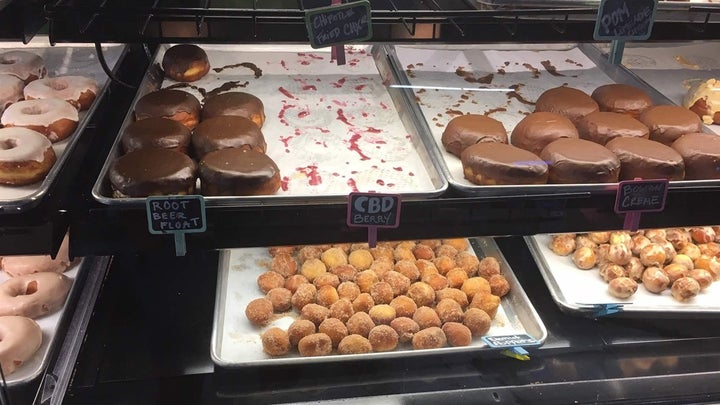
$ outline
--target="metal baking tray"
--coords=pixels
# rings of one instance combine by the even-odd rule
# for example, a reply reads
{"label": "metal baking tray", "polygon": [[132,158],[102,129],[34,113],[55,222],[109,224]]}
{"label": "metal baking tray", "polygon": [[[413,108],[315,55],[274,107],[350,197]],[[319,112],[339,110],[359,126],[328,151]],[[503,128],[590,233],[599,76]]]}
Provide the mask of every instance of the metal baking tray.
{"label": "metal baking tray", "polygon": [[690,302],[682,303],[675,301],[667,290],[660,294],[649,293],[641,285],[634,295],[625,300],[614,297],[607,292],[607,284],[599,275],[597,269],[580,270],[573,264],[571,256],[558,256],[549,249],[551,235],[525,236],[526,242],[549,289],[551,296],[563,311],[573,314],[592,317],[597,311],[597,305],[614,304],[623,304],[622,310],[612,316],[631,317],[645,317],[649,316],[674,318],[691,314],[695,316],[716,316],[720,311],[720,283],[715,282]]}
{"label": "metal baking tray", "polygon": [[[245,91],[259,96],[264,103],[266,120],[262,129],[268,146],[267,154],[278,164],[284,185],[275,195],[257,196],[206,197],[207,206],[238,204],[246,205],[293,204],[324,200],[343,201],[351,191],[399,193],[408,199],[438,196],[447,189],[447,182],[428,151],[430,147],[426,138],[420,136],[407,102],[399,89],[389,86],[393,78],[387,57],[380,49],[363,46],[346,47],[347,65],[339,66],[331,61],[330,48],[314,50],[306,46],[278,45],[249,46],[237,45],[203,45],[213,68],[207,76],[187,87],[163,77],[158,64],[169,45],[161,45],[154,62],[144,77],[134,103],[142,96],[158,88],[175,87],[192,93],[202,101],[204,92]],[[98,202],[111,205],[145,204],[143,198],[113,198],[107,174],[113,161],[121,155],[121,133],[134,119],[131,107],[93,189],[93,195]],[[221,68],[241,63],[251,67]]]}
{"label": "metal baking tray", "polygon": [[[244,312],[247,305],[251,300],[265,296],[257,287],[256,279],[263,272],[269,269],[270,257],[267,248],[249,248],[224,250],[220,255],[218,282],[211,346],[211,357],[217,365],[228,368],[258,366],[317,363],[417,356],[432,354],[459,353],[493,350],[478,338],[474,338],[472,344],[466,347],[450,347],[428,350],[415,350],[401,345],[397,350],[390,352],[369,353],[360,355],[333,355],[318,357],[301,357],[295,352],[282,357],[271,357],[262,351],[261,334],[264,329],[253,326],[247,319]],[[513,334],[527,334],[532,337],[541,345],[547,337],[547,331],[541,320],[495,242],[492,238],[470,238],[471,251],[479,257],[493,256],[500,261],[502,272],[510,284],[511,290],[503,299],[487,336],[493,336]],[[299,315],[294,310],[284,314],[277,314],[274,320],[266,328],[276,326],[286,329]]]}
{"label": "metal baking tray", "polygon": [[[598,86],[611,83],[623,83],[643,88],[656,104],[673,104],[671,100],[620,66],[610,64],[598,48],[587,44],[525,45],[514,44],[483,46],[387,46],[386,50],[406,96],[424,133],[433,139],[433,152],[450,185],[465,195],[492,197],[512,195],[529,195],[611,193],[616,191],[618,183],[580,184],[504,185],[491,186],[474,184],[464,178],[460,159],[446,151],[441,142],[441,136],[447,122],[455,116],[467,113],[485,114],[502,122],[509,136],[516,124],[535,109],[533,103],[544,90],[566,84],[584,91],[589,94]],[[718,180],[671,181],[670,189],[715,186],[720,185]]]}
{"label": "metal baking tray", "polygon": [[[58,330],[65,316],[68,309],[68,303],[75,294],[79,293],[80,287],[76,281],[78,277],[79,272],[88,270],[83,267],[83,260],[78,260],[63,274],[74,280],[65,303],[61,309],[51,314],[34,319],[42,329],[42,344],[36,353],[13,373],[6,377],[6,382],[8,386],[13,386],[25,384],[33,380],[46,370],[50,360],[50,356],[53,351],[56,344],[60,344],[64,336],[57,336]],[[0,284],[11,278],[4,272],[0,272]],[[72,316],[72,312],[69,312],[67,316]]]}
{"label": "metal baking tray", "polygon": [[[477,7],[483,9],[521,9],[526,8],[540,9],[557,8],[568,9],[584,7],[598,8],[600,4],[600,0],[475,0]],[[705,15],[699,12],[696,17],[691,14],[680,17],[673,15],[672,11],[694,11],[695,6],[703,9],[720,7],[717,0],[663,0],[659,2],[657,10],[663,13],[656,15],[656,21],[669,21],[677,20],[684,21],[703,21]],[[584,16],[576,16],[582,19],[596,19],[596,14]],[[690,20],[682,19],[690,16]]]}
{"label": "metal baking tray", "polygon": [[[57,161],[43,181],[31,185],[16,187],[0,185],[0,212],[11,213],[16,213],[33,207],[44,197],[55,178],[62,168],[65,162],[102,98],[110,83],[99,62],[93,44],[79,44],[67,43],[51,46],[47,36],[34,38],[32,42],[26,45],[10,42],[0,42],[0,53],[15,50],[20,50],[36,53],[44,59],[49,78],[61,75],[79,75],[91,77],[97,81],[100,89],[96,99],[88,110],[80,112],[78,125],[76,131],[65,140],[52,144],[57,156]],[[125,52],[125,45],[119,44],[102,45],[103,52],[108,65],[112,70]]]}
{"label": "metal baking tray", "polygon": [[[683,100],[689,88],[697,82],[713,78],[720,78],[720,57],[717,52],[720,42],[714,41],[700,41],[696,42],[672,43],[628,43],[623,53],[622,64],[632,74],[660,92],[677,105],[683,105]],[[713,132],[720,135],[720,125],[715,124],[706,126]],[[598,46],[604,51],[609,51],[604,46]],[[720,2],[715,4],[720,7]]]}

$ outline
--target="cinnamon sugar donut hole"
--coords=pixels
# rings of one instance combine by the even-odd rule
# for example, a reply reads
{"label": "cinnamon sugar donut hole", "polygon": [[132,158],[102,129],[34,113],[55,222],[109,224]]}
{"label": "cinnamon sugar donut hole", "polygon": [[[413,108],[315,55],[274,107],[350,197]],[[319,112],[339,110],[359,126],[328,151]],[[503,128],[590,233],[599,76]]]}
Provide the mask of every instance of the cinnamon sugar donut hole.
{"label": "cinnamon sugar donut hole", "polygon": [[298,269],[298,264],[296,260],[288,253],[284,252],[279,252],[272,257],[270,268],[273,272],[274,271],[284,277],[289,277],[296,274]]}
{"label": "cinnamon sugar donut hole", "polygon": [[298,350],[301,356],[306,357],[322,356],[331,354],[333,348],[332,341],[329,336],[323,333],[316,333],[303,337],[298,343]]}
{"label": "cinnamon sugar donut hole", "polygon": [[313,280],[313,284],[319,289],[324,286],[331,286],[335,288],[339,286],[340,280],[338,276],[334,274],[330,273],[324,273],[317,277]]}
{"label": "cinnamon sugar donut hole", "polygon": [[440,348],[447,346],[447,339],[443,331],[438,327],[431,327],[429,328],[423,329],[416,333],[414,335],[412,340],[413,348],[417,350]]}
{"label": "cinnamon sugar donut hole", "polygon": [[410,298],[404,295],[401,295],[396,297],[391,301],[389,305],[395,309],[396,315],[398,317],[403,317],[412,318],[415,313],[417,309],[416,303]]}
{"label": "cinnamon sugar donut hole", "polygon": [[337,348],[341,341],[348,335],[348,331],[346,326],[341,320],[334,318],[328,318],[323,321],[319,326],[318,331],[327,335],[331,340],[333,348]]}
{"label": "cinnamon sugar donut hole", "polygon": [[263,326],[268,323],[273,314],[273,304],[268,298],[259,298],[251,301],[247,306],[245,310],[246,316],[250,322],[256,325]]}
{"label": "cinnamon sugar donut hole", "polygon": [[288,335],[290,343],[292,347],[296,347],[298,343],[303,337],[308,336],[316,332],[316,327],[314,323],[308,320],[302,319],[294,320],[288,328]]}
{"label": "cinnamon sugar donut hole", "polygon": [[399,335],[391,326],[383,324],[384,325],[379,325],[373,328],[369,333],[368,339],[374,352],[379,352],[392,351],[397,347],[399,340]]}
{"label": "cinnamon sugar donut hole", "polygon": [[368,353],[372,352],[372,346],[367,338],[357,334],[353,334],[346,337],[342,340],[338,346],[338,354],[359,354]]}
{"label": "cinnamon sugar donut hole", "polygon": [[395,330],[398,335],[400,343],[404,343],[411,342],[414,334],[420,331],[419,325],[415,321],[408,317],[398,317],[393,320],[389,325]]}
{"label": "cinnamon sugar donut hole", "polygon": [[330,316],[333,318],[337,318],[343,322],[347,322],[347,321],[355,312],[353,307],[352,302],[346,299],[341,299],[333,303],[330,307]]}
{"label": "cinnamon sugar donut hole", "polygon": [[346,324],[349,334],[355,334],[360,335],[367,338],[371,330],[376,326],[371,318],[367,313],[363,312],[357,312],[352,315]]}
{"label": "cinnamon sugar donut hole", "polygon": [[289,337],[287,332],[277,327],[273,327],[262,333],[261,338],[263,349],[264,352],[272,356],[281,356],[287,354],[291,348]]}
{"label": "cinnamon sugar donut hole", "polygon": [[367,312],[375,305],[374,301],[372,297],[369,293],[362,293],[352,302],[354,311],[357,312]]}

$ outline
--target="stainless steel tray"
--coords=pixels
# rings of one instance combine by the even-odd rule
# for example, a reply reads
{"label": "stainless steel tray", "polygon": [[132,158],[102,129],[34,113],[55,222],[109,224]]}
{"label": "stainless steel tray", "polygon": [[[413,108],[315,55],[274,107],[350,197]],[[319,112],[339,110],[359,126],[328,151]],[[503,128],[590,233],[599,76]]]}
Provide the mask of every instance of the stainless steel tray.
{"label": "stainless steel tray", "polygon": [[[55,345],[62,341],[65,336],[58,336],[57,333],[61,323],[65,316],[73,316],[71,311],[66,315],[66,311],[68,311],[68,303],[75,294],[79,293],[80,288],[76,282],[79,272],[88,270],[83,266],[84,261],[79,260],[70,268],[64,274],[73,280],[73,285],[72,285],[65,303],[61,309],[51,314],[34,319],[41,326],[43,340],[41,346],[36,353],[13,373],[6,377],[6,382],[8,386],[15,386],[24,384],[33,380],[43,373],[47,367],[50,360],[50,356],[54,349]],[[0,283],[4,282],[10,278],[6,273],[0,271]]]}
{"label": "stainless steel tray", "polygon": [[[251,300],[264,296],[258,289],[256,279],[258,275],[267,270],[271,259],[266,248],[251,248],[226,250],[221,253],[219,266],[218,283],[211,346],[211,357],[217,365],[230,368],[241,367],[336,362],[371,359],[451,353],[468,353],[477,351],[498,350],[489,348],[480,338],[475,338],[469,347],[450,347],[428,350],[413,350],[408,347],[401,346],[393,352],[371,353],[359,355],[334,355],[318,357],[300,357],[296,352],[282,357],[270,357],[262,351],[261,335],[262,330],[250,324],[244,313],[246,306]],[[510,284],[511,290],[502,300],[498,313],[487,336],[495,336],[513,334],[528,334],[540,344],[544,343],[548,332],[492,237],[470,239],[471,249],[478,257],[493,256],[501,262],[502,272]],[[289,312],[283,315],[277,315],[275,320],[267,327],[277,326],[286,329],[297,317],[297,313]]]}
{"label": "stainless steel tray", "polygon": [[650,293],[641,286],[631,298],[624,300],[616,298],[607,293],[607,284],[598,274],[597,270],[581,270],[575,267],[570,256],[565,257],[554,254],[548,247],[551,240],[551,235],[538,235],[525,237],[526,242],[548,287],[553,299],[563,311],[577,315],[593,317],[599,308],[595,305],[614,304],[623,304],[622,310],[612,316],[635,317],[644,317],[649,316],[670,318],[692,314],[696,316],[700,315],[715,316],[720,312],[720,283],[716,282],[688,303],[680,303],[671,298],[669,289],[661,294]]}
{"label": "stainless steel tray", "polygon": [[[78,126],[75,132],[65,140],[52,144],[57,156],[57,161],[43,181],[28,186],[14,187],[0,185],[0,212],[11,213],[16,213],[33,207],[44,197],[55,178],[60,171],[94,112],[110,83],[97,58],[94,45],[90,44],[73,44],[69,43],[50,46],[47,36],[36,37],[27,45],[10,42],[0,42],[0,53],[12,50],[21,50],[36,53],[44,59],[47,70],[50,77],[62,75],[81,75],[95,78],[101,90],[96,99],[88,110],[80,112]],[[113,68],[121,58],[125,51],[125,45],[117,44],[103,45],[104,55],[109,66]]]}
{"label": "stainless steel tray", "polygon": [[[598,48],[585,44],[523,45],[511,45],[473,46],[398,46],[386,48],[401,85],[413,109],[422,131],[433,139],[433,153],[440,162],[440,167],[451,186],[466,195],[489,197],[513,195],[542,195],[562,193],[569,194],[615,192],[618,183],[581,184],[508,185],[490,186],[475,185],[464,178],[460,159],[446,151],[442,145],[441,138],[446,123],[454,116],[468,112],[488,115],[504,123],[509,136],[516,124],[526,115],[534,111],[534,106],[526,103],[533,102],[544,90],[566,84],[590,93],[598,86],[611,83],[624,83],[643,88],[656,104],[672,104],[671,100],[623,68],[609,63]],[[670,189],[716,186],[720,185],[718,180],[671,181]],[[489,74],[493,75],[491,83],[486,84],[469,82],[479,80]],[[526,102],[512,97],[509,93],[519,85],[517,92]],[[548,71],[556,67],[554,74]],[[548,63],[549,70],[542,62]]]}
{"label": "stainless steel tray", "polygon": [[[347,194],[352,191],[401,193],[407,199],[437,196],[446,191],[447,183],[429,153],[427,140],[419,135],[409,105],[398,89],[386,86],[394,79],[386,56],[379,48],[361,47],[348,47],[347,64],[339,67],[331,61],[330,49],[314,50],[306,46],[276,45],[253,46],[203,45],[214,69],[243,62],[254,64],[262,73],[243,67],[225,68],[219,72],[212,70],[207,76],[188,87],[178,86],[203,100],[202,92],[210,92],[223,86],[258,95],[263,101],[267,118],[262,129],[268,145],[267,154],[279,165],[284,187],[275,195],[259,196],[206,197],[206,205],[247,205],[294,204],[318,201],[345,201]],[[99,202],[111,205],[132,205],[145,204],[142,198],[113,199],[107,174],[113,161],[122,154],[119,134],[93,188],[93,196]],[[158,88],[179,85],[171,80],[163,80],[158,64],[153,64],[143,79],[135,100]],[[133,121],[133,109],[129,110],[119,133]],[[154,61],[160,62],[168,45],[161,45]]]}

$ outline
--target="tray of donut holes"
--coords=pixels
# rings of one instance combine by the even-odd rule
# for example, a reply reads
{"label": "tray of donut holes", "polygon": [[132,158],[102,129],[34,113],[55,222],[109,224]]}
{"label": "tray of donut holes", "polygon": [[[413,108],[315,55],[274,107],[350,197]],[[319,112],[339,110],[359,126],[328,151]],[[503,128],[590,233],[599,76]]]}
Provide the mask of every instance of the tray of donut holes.
{"label": "tray of donut holes", "polygon": [[[57,44],[51,47],[47,37],[38,36],[26,45],[4,42],[0,44],[0,207],[15,211],[30,208],[44,196],[69,155],[110,82],[102,68],[92,44]],[[120,59],[125,49],[125,45],[104,45],[102,51],[111,70]]]}
{"label": "tray of donut holes", "polygon": [[390,86],[393,79],[386,56],[367,46],[346,46],[347,64],[339,66],[332,60],[330,48],[314,50],[305,46],[277,45],[169,45],[160,45],[155,61],[146,74],[93,190],[94,197],[104,204],[140,204],[149,195],[203,194],[208,205],[231,203],[264,204],[271,202],[306,202],[310,199],[344,200],[350,191],[399,192],[407,198],[437,196],[448,187],[430,154],[426,139],[420,135],[401,90]]}
{"label": "tray of donut holes", "polygon": [[640,178],[670,180],[671,189],[702,185],[717,186],[720,175],[714,163],[720,156],[720,138],[702,132],[709,131],[697,113],[672,101],[621,67],[610,65],[598,49],[585,44],[530,45],[519,47],[514,44],[510,46],[395,46],[386,48],[420,124],[431,137],[443,171],[450,185],[464,194],[482,196],[517,194],[544,194],[562,192],[611,192],[618,181]]}
{"label": "tray of donut holes", "polygon": [[607,304],[621,304],[621,311],[615,316],[642,316],[675,317],[690,313],[697,315],[716,315],[720,310],[720,246],[720,227],[699,227],[693,228],[648,229],[635,232],[621,231],[550,235],[539,235],[525,238],[556,303],[563,309],[569,312],[592,316],[598,307]]}
{"label": "tray of donut holes", "polygon": [[0,259],[0,325],[2,340],[0,347],[0,362],[6,383],[10,386],[24,384],[38,377],[47,367],[54,347],[62,342],[64,335],[58,336],[58,330],[63,319],[72,314],[66,314],[69,297],[79,292],[79,288],[74,281],[80,271],[85,271],[81,259],[70,261],[68,257],[68,240],[66,236],[55,259],[48,256],[5,256]]}
{"label": "tray of donut holes", "polygon": [[337,361],[491,350],[480,338],[487,336],[526,334],[542,345],[547,335],[545,328],[492,238],[382,242],[370,249],[367,243],[298,246],[225,250],[221,256],[211,353],[216,364],[227,367]]}

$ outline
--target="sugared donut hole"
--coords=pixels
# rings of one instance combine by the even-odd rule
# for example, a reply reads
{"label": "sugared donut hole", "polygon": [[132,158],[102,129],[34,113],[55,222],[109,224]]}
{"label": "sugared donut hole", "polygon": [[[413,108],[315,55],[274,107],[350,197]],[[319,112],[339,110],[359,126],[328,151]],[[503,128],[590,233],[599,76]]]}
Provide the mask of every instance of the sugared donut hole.
{"label": "sugared donut hole", "polygon": [[60,91],[64,90],[68,88],[68,86],[67,82],[63,81],[56,80],[54,81],[49,81],[46,85],[54,90],[59,91]]}

